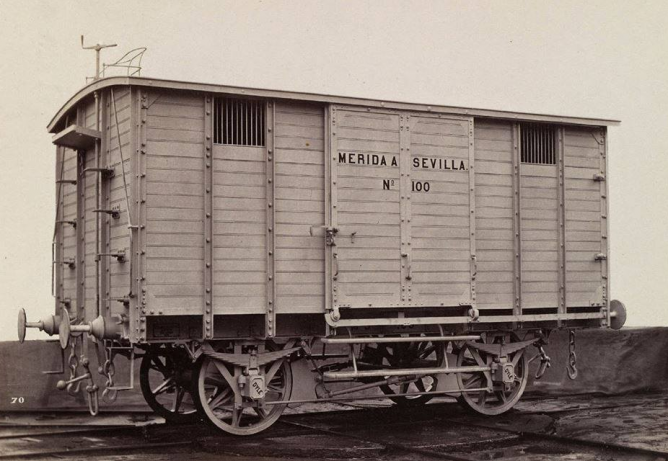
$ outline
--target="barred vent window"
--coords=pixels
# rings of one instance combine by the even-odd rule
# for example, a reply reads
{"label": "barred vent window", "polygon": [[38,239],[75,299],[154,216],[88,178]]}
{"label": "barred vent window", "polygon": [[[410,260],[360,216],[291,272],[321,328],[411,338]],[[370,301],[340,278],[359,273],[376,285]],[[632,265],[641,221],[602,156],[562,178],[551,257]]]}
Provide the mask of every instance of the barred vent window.
{"label": "barred vent window", "polygon": [[529,164],[552,165],[556,165],[556,127],[550,125],[534,123],[520,123],[521,145],[521,162]]}
{"label": "barred vent window", "polygon": [[265,147],[265,101],[259,101],[229,98],[216,98],[214,105],[214,143],[226,145],[252,146]]}

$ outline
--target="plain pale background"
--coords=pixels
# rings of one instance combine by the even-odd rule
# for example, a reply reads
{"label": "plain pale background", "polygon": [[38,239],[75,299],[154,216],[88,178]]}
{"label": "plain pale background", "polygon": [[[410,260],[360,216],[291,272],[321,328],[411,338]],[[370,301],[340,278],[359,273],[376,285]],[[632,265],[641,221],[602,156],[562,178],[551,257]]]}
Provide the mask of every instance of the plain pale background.
{"label": "plain pale background", "polygon": [[103,51],[103,61],[110,63],[134,47],[147,46],[142,75],[150,77],[402,101],[590,117],[621,119],[623,125],[610,129],[610,214],[612,297],[624,300],[629,311],[628,325],[668,325],[668,262],[668,122],[668,2],[586,1],[537,2],[533,1],[477,2],[473,1],[277,2],[165,1],[0,1],[0,340],[16,340],[16,311],[24,306],[31,321],[53,312],[50,275],[55,195],[54,176],[55,151],[45,127],[60,106],[94,73],[94,52],[79,50],[79,36],[84,33],[88,43],[118,43],[118,47]]}

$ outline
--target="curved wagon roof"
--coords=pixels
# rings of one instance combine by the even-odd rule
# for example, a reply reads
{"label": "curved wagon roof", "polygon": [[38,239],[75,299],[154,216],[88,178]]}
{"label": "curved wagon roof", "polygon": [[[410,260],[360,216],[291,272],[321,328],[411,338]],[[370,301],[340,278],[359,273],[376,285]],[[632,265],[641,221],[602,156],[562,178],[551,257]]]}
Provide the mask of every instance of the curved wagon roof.
{"label": "curved wagon roof", "polygon": [[66,114],[82,100],[91,95],[96,91],[113,86],[131,86],[225,94],[327,103],[354,105],[367,107],[422,111],[473,116],[478,117],[525,121],[556,123],[591,126],[612,126],[617,125],[621,122],[616,120],[566,116],[495,110],[438,105],[418,104],[396,101],[384,101],[371,99],[266,89],[260,89],[214,84],[188,82],[139,77],[110,77],[95,81],[81,89],[66,102],[59,110],[48,125],[49,132],[55,132]]}

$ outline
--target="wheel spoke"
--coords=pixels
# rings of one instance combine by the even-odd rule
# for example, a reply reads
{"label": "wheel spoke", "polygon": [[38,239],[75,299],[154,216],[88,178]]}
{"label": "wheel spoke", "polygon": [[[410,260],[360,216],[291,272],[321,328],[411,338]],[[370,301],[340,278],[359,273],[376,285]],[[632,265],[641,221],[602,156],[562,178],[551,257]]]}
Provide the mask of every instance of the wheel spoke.
{"label": "wheel spoke", "polygon": [[232,426],[239,428],[241,424],[241,420],[243,415],[244,410],[243,406],[242,408],[234,408],[232,414]]}
{"label": "wheel spoke", "polygon": [[156,366],[158,371],[159,371],[166,377],[171,374],[169,368],[164,364],[163,364],[158,356],[154,356],[150,359],[155,365]]}
{"label": "wheel spoke", "polygon": [[265,375],[266,382],[270,383],[274,378],[280,368],[283,364],[284,363],[284,359],[280,359],[271,364],[271,366]]}
{"label": "wheel spoke", "polygon": [[158,395],[163,393],[173,388],[175,385],[174,381],[172,377],[169,377],[158,386],[154,389],[151,391],[153,395]]}
{"label": "wheel spoke", "polygon": [[267,391],[272,391],[277,393],[281,393],[285,390],[284,389],[283,387],[279,387],[276,385],[269,384],[265,387],[267,387]]}
{"label": "wheel spoke", "polygon": [[432,344],[428,347],[425,347],[418,355],[419,358],[423,359],[427,357],[432,354],[436,350],[437,346],[436,344]]}
{"label": "wheel spoke", "polygon": [[426,388],[424,384],[423,379],[418,379],[415,383],[416,388],[421,392],[426,392]]}
{"label": "wheel spoke", "polygon": [[464,388],[467,389],[478,387],[481,387],[483,377],[480,375],[476,375],[464,383]]}
{"label": "wheel spoke", "polygon": [[230,388],[226,388],[216,396],[212,398],[210,402],[208,402],[208,406],[213,410],[218,408],[233,394]]}
{"label": "wheel spoke", "polygon": [[229,386],[228,382],[221,376],[207,376],[205,379],[204,383],[205,385],[216,386]]}
{"label": "wheel spoke", "polygon": [[172,410],[174,413],[178,413],[178,411],[182,403],[183,398],[185,394],[185,389],[183,388],[178,388],[175,394],[173,403]]}

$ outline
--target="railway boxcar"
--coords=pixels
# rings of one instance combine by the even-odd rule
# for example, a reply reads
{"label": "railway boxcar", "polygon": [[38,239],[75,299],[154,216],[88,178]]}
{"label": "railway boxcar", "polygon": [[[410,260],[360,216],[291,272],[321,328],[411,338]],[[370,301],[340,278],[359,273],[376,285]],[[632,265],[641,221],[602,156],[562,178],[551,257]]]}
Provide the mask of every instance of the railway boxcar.
{"label": "railway boxcar", "polygon": [[[626,314],[621,302],[609,301],[607,127],[616,121],[403,103],[128,77],[97,80],[77,93],[60,109],[48,127],[56,146],[57,212],[53,255],[55,314],[29,324],[22,309],[19,316],[19,336],[22,341],[29,326],[59,335],[63,349],[70,348],[72,372],[58,387],[74,391],[85,381],[94,414],[98,390],[86,358],[89,337],[94,337],[108,385],[103,394],[111,400],[120,389],[112,384],[113,357],[143,355],[140,384],[149,404],[169,419],[194,417],[196,410],[227,433],[252,434],[272,425],[289,402],[292,385],[291,363],[302,358],[312,365],[319,398],[341,399],[353,392],[378,387],[398,404],[420,404],[439,394],[458,393],[463,404],[486,415],[508,411],[520,397],[528,380],[528,347],[537,346],[542,369],[550,363],[542,348],[553,328],[622,327]],[[438,377],[449,373],[457,376],[457,389],[438,388]],[[352,386],[335,388],[334,383],[352,381]]]}

